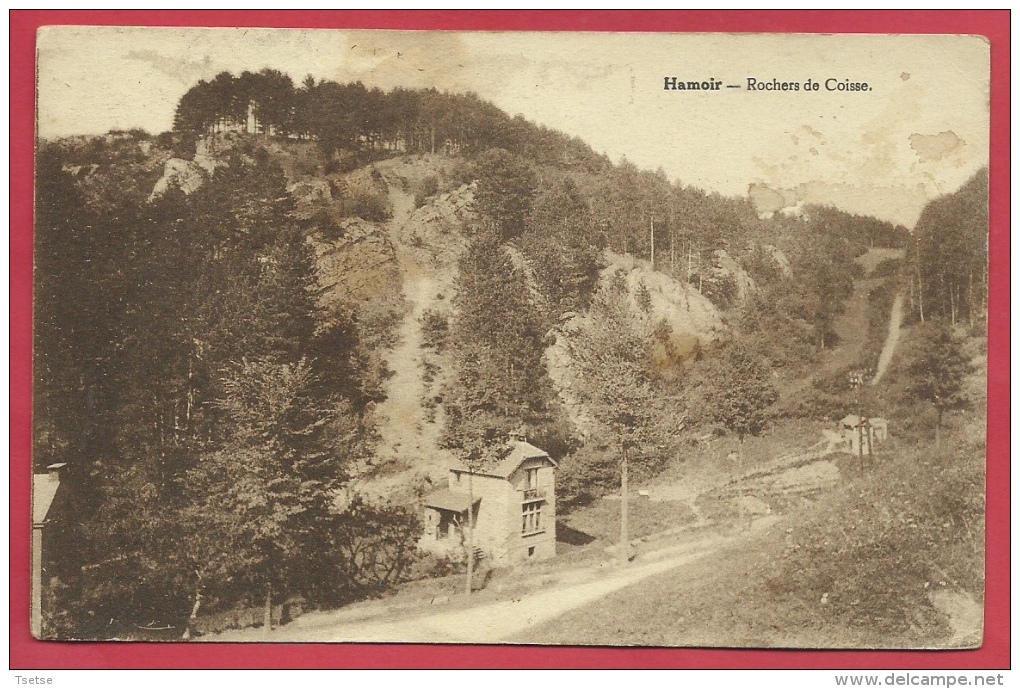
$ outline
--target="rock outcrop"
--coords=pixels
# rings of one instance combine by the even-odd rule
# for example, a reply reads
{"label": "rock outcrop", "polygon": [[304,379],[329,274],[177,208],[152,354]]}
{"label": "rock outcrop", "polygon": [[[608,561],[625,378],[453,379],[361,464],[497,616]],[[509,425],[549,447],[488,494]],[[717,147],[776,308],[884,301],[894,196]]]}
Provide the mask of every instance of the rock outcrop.
{"label": "rock outcrop", "polygon": [[644,326],[653,326],[664,321],[675,335],[687,335],[695,337],[703,344],[716,341],[725,336],[727,331],[719,310],[691,284],[682,283],[661,272],[653,270],[648,262],[630,256],[606,252],[607,264],[600,277],[599,289],[603,289],[617,275],[622,275],[627,287],[627,295],[634,318]]}
{"label": "rock outcrop", "polygon": [[[666,370],[692,360],[704,348],[729,337],[728,329],[718,308],[692,285],[680,282],[663,273],[653,270],[649,263],[630,256],[606,252],[607,267],[602,271],[597,290],[606,290],[613,284],[625,284],[629,327],[648,340],[650,364],[661,375],[679,374],[679,370]],[[570,340],[597,326],[587,313],[565,314],[561,323],[553,331],[554,340],[545,353],[546,367],[573,424],[581,436],[589,436],[595,429],[595,423],[574,393],[579,374],[571,359]],[[662,323],[668,326],[668,343],[658,342],[651,334],[661,330]],[[667,343],[671,352],[665,357],[659,349]]]}
{"label": "rock outcrop", "polygon": [[731,257],[725,250],[720,249],[713,252],[713,271],[732,281],[736,288],[736,300],[741,304],[757,290],[755,282],[736,260]]}
{"label": "rock outcrop", "polygon": [[165,163],[163,176],[157,181],[149,197],[150,201],[163,195],[172,185],[180,188],[183,193],[188,194],[192,193],[202,186],[209,178],[209,173],[197,163],[179,158],[171,158]]}
{"label": "rock outcrop", "polygon": [[377,224],[355,218],[342,221],[339,226],[341,236],[333,241],[311,240],[316,256],[320,285],[323,290],[320,303],[327,309],[348,304],[363,303],[376,298],[386,292],[399,293],[400,277],[394,248],[388,237],[385,229]]}

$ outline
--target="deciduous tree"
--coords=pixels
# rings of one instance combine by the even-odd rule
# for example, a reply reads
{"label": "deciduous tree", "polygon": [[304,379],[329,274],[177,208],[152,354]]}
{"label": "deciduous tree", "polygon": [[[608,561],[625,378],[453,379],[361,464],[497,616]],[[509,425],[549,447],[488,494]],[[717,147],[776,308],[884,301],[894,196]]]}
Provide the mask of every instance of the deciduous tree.
{"label": "deciduous tree", "polygon": [[708,407],[708,414],[715,421],[737,435],[742,456],[744,438],[748,435],[757,436],[764,430],[766,422],[766,410],[779,396],[769,379],[769,372],[760,359],[753,354],[740,342],[729,345],[720,355],[708,361],[700,374],[705,388],[704,397]]}
{"label": "deciduous tree", "polygon": [[933,404],[936,411],[936,446],[940,447],[940,431],[945,411],[960,407],[965,402],[961,394],[964,379],[971,369],[970,363],[963,351],[961,340],[955,336],[950,325],[942,321],[931,321],[917,326],[914,334],[915,342],[907,370],[911,377],[910,389],[916,398]]}

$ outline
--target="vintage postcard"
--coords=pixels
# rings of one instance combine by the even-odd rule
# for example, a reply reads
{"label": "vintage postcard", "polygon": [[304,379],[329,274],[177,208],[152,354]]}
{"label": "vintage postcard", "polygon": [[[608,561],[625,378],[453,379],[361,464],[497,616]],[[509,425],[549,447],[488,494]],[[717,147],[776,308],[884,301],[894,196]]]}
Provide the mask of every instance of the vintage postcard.
{"label": "vintage postcard", "polygon": [[985,496],[989,294],[990,43],[980,36],[498,32],[53,26],[38,31],[33,389],[32,632],[37,639],[199,642],[362,642],[823,649],[967,649],[981,646],[985,595]]}

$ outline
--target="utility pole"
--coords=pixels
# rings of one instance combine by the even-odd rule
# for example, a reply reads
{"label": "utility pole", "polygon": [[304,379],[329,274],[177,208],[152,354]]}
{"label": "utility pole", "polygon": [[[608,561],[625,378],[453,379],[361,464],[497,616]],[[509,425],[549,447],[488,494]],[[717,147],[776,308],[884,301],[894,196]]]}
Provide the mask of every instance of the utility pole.
{"label": "utility pole", "polygon": [[474,558],[473,533],[474,527],[473,504],[473,466],[468,462],[468,492],[469,496],[468,515],[467,565],[466,588],[466,593],[469,597],[472,593],[472,585]]}
{"label": "utility pole", "polygon": [[858,414],[858,421],[856,429],[858,437],[858,448],[859,470],[863,473],[865,467],[864,452],[864,444],[866,439],[868,446],[868,453],[870,457],[872,449],[871,444],[870,424],[865,416],[862,397],[864,384],[869,372],[864,369],[853,369],[850,374],[851,387],[856,391],[856,407]]}
{"label": "utility pole", "polygon": [[621,523],[620,552],[622,561],[626,563],[629,559],[628,514],[628,453],[626,445],[623,446],[623,457],[621,469]]}
{"label": "utility pole", "polygon": [[650,214],[650,260],[653,271],[655,268],[655,240],[654,217]]}

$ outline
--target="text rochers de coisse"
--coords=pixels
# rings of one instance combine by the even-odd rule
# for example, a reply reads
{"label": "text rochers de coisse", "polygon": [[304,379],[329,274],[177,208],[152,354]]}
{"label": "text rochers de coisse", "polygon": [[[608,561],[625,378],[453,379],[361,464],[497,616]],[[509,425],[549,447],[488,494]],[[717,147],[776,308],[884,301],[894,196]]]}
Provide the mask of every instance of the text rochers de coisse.
{"label": "text rochers de coisse", "polygon": [[746,87],[736,84],[723,84],[722,80],[712,78],[700,81],[687,81],[675,76],[665,76],[663,90],[672,91],[721,91],[729,89],[745,89],[749,91],[785,92],[811,92],[823,90],[834,92],[851,92],[872,91],[871,86],[866,82],[854,81],[849,78],[828,78],[820,81],[810,78],[804,81],[781,81],[776,78],[765,80],[753,77],[746,78]]}

